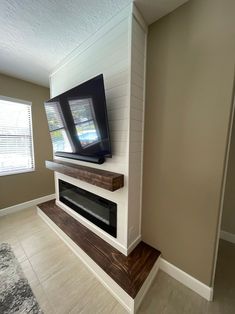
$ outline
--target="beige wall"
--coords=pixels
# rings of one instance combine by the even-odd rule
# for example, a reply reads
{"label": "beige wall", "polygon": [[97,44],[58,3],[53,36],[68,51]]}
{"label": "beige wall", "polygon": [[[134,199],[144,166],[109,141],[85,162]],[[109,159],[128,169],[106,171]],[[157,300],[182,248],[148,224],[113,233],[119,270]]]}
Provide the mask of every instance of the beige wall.
{"label": "beige wall", "polygon": [[30,200],[49,194],[54,193],[54,186],[53,175],[50,171],[45,169],[44,162],[47,158],[52,158],[52,150],[44,108],[43,102],[49,98],[49,89],[17,79],[0,74],[0,95],[30,101],[32,102],[32,112],[33,126],[34,144],[35,160],[36,170],[33,172],[22,174],[4,176],[0,177],[0,209]]}
{"label": "beige wall", "polygon": [[235,234],[235,120],[234,118],[231,140],[229,156],[227,173],[226,184],[224,199],[223,211],[222,222],[221,230],[234,234]]}
{"label": "beige wall", "polygon": [[176,266],[208,285],[212,284],[212,277],[219,212],[219,207],[227,138],[230,115],[235,53],[235,0],[192,0],[183,6],[150,26],[148,40],[146,109],[144,163],[143,208],[143,218],[142,232],[144,240],[161,250],[164,258]]}

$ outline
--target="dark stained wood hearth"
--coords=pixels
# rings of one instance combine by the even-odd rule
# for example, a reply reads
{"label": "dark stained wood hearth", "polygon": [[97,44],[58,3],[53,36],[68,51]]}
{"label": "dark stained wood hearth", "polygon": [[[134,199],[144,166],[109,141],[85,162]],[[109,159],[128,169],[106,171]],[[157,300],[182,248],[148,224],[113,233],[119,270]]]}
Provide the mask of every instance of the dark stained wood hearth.
{"label": "dark stained wood hearth", "polygon": [[37,205],[41,210],[69,237],[91,258],[124,290],[134,299],[147,277],[159,256],[160,256],[160,252],[152,247],[143,242],[141,242],[127,257],[80,223],[55,204],[54,200]]}
{"label": "dark stained wood hearth", "polygon": [[124,175],[108,171],[90,167],[82,166],[70,163],[57,160],[53,160],[51,161],[46,161],[45,163],[47,168],[54,171],[64,174],[68,176],[76,178],[94,185],[108,190],[113,191],[120,189],[124,186]]}

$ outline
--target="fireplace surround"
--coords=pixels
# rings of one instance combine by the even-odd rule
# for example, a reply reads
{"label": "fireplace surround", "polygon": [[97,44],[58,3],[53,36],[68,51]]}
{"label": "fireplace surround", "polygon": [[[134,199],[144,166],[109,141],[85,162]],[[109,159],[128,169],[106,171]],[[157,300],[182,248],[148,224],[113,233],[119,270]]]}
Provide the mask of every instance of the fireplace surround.
{"label": "fireplace surround", "polygon": [[[142,251],[141,238],[142,194],[143,160],[145,73],[146,49],[147,28],[137,9],[132,4],[116,16],[76,51],[74,55],[52,73],[50,79],[51,97],[54,97],[100,73],[104,75],[107,109],[112,145],[113,157],[109,159],[102,165],[95,165],[59,157],[52,161],[47,162],[47,167],[55,172],[56,203],[43,212],[38,211],[41,216],[82,260],[109,290],[126,308],[131,314],[136,312],[159,267],[159,258],[146,270],[149,262],[145,254],[153,249],[146,245],[147,252]],[[59,180],[63,180],[77,187],[99,196],[116,204],[116,237],[110,234],[77,212],[61,200],[59,190]],[[133,281],[142,281],[135,294],[128,294],[133,288]],[[126,271],[122,278],[124,285],[120,281],[119,271]],[[144,270],[146,275],[144,280],[139,269]],[[103,217],[104,223],[108,221],[107,217]],[[138,270],[133,272],[132,266]],[[130,260],[135,261],[131,266]],[[143,257],[144,264],[140,264]]]}

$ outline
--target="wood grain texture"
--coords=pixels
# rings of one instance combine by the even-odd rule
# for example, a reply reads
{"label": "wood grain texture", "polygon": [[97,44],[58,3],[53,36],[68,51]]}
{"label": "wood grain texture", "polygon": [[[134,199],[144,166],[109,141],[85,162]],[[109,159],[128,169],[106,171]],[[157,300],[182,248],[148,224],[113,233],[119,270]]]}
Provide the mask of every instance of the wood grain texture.
{"label": "wood grain texture", "polygon": [[91,184],[105,189],[110,191],[114,191],[119,189],[124,186],[124,175],[108,171],[95,168],[78,165],[66,162],[55,160],[50,161],[45,162],[47,168],[49,169],[63,174],[69,176],[76,178]]}
{"label": "wood grain texture", "polygon": [[138,246],[127,256],[126,256],[102,239],[80,223],[55,204],[54,200],[37,205],[41,210],[69,237],[91,258],[128,294],[134,299],[147,277],[159,256],[160,256],[160,252],[152,247],[141,241]]}

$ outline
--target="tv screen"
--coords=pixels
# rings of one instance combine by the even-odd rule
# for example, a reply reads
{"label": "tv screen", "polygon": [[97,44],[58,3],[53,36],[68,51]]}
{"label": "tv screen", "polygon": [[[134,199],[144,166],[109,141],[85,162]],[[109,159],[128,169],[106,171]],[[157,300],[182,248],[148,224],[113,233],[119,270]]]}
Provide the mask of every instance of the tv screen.
{"label": "tv screen", "polygon": [[105,96],[103,75],[101,74],[70,90],[45,102],[45,107],[54,153],[57,156],[83,160],[93,162],[100,163],[104,163],[104,157],[111,157],[111,149]]}

